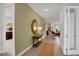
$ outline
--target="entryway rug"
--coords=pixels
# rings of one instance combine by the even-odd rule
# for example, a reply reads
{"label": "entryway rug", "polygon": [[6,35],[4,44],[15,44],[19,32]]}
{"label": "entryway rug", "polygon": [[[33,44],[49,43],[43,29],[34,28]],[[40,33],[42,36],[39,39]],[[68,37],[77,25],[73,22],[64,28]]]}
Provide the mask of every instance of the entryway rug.
{"label": "entryway rug", "polygon": [[49,43],[45,43],[42,49],[40,49],[39,54],[39,56],[54,56],[54,44]]}

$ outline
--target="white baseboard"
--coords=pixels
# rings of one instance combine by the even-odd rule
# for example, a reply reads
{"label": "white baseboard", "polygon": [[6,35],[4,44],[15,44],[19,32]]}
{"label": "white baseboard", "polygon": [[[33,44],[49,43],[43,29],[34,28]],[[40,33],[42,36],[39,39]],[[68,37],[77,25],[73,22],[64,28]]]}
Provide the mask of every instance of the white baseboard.
{"label": "white baseboard", "polygon": [[[17,56],[21,56],[22,55],[32,47],[34,45],[30,45],[30,46],[18,54]],[[46,36],[47,35],[43,35],[42,39],[44,39]]]}
{"label": "white baseboard", "polygon": [[17,56],[21,56],[22,55],[32,47],[34,45],[30,45],[30,46],[18,54]]}

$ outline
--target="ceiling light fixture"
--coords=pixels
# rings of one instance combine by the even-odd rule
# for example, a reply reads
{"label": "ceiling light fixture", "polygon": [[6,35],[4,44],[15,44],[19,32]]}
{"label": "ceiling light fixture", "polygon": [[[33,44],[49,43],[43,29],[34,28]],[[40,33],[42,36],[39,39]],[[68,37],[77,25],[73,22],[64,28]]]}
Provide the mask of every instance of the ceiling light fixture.
{"label": "ceiling light fixture", "polygon": [[45,11],[48,11],[48,9],[45,9]]}

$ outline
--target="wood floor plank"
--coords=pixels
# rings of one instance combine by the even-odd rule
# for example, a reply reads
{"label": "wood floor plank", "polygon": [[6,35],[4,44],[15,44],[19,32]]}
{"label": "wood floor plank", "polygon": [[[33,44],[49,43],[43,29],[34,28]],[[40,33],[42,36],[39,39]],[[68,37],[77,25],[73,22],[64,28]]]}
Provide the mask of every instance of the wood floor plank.
{"label": "wood floor plank", "polygon": [[54,54],[54,44],[47,43],[46,42],[41,50],[40,49],[39,56],[53,56]]}

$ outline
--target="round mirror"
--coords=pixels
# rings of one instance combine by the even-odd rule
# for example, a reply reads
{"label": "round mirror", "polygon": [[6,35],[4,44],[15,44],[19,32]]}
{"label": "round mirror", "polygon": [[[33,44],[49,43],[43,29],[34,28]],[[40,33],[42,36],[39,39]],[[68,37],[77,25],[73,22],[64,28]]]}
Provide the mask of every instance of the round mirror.
{"label": "round mirror", "polygon": [[37,32],[37,20],[35,18],[32,22],[31,27],[33,34],[36,34]]}

